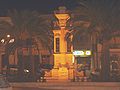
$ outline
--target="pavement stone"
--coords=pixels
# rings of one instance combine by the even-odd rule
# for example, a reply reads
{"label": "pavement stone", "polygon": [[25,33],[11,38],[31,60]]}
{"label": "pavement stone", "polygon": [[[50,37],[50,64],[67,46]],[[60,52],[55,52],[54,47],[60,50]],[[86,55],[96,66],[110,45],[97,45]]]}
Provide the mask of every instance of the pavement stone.
{"label": "pavement stone", "polygon": [[19,83],[21,82],[17,83],[10,83],[12,87],[27,87],[31,88],[29,87],[34,88],[32,87],[37,88],[35,87],[39,88],[48,89],[48,88],[54,90],[89,90],[87,89],[92,90],[120,90],[120,82],[71,82],[65,81],[67,82],[63,81],[65,82],[59,81],[60,82],[56,81],[57,82],[53,81],[54,82],[50,81],[52,82],[23,82]]}

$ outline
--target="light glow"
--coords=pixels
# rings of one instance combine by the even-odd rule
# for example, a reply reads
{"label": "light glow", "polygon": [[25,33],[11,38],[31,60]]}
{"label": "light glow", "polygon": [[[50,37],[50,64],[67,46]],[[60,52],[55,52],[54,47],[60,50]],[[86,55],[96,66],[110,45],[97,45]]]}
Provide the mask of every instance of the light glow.
{"label": "light glow", "polygon": [[87,50],[86,53],[86,55],[91,55],[91,51],[89,50]]}
{"label": "light glow", "polygon": [[74,50],[73,55],[77,56],[86,57],[91,55],[91,50],[80,50],[78,51],[79,50],[75,51]]}
{"label": "light glow", "polygon": [[75,51],[74,50],[73,55],[77,56],[78,55],[84,55],[84,51]]}
{"label": "light glow", "polygon": [[84,55],[84,51],[79,51],[79,55]]}
{"label": "light glow", "polygon": [[5,41],[5,39],[3,39],[2,38],[1,43],[4,43]]}
{"label": "light glow", "polygon": [[7,35],[8,39],[10,36],[11,35]]}
{"label": "light glow", "polygon": [[27,73],[30,71],[26,69],[23,71]]}
{"label": "light glow", "polygon": [[12,39],[8,42],[11,43],[15,42],[14,41],[14,39]]}

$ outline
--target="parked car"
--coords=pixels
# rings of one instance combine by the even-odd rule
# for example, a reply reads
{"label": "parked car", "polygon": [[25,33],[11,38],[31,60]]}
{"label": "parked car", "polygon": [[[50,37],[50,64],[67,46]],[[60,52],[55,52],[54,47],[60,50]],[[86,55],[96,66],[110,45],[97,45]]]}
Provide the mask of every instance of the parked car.
{"label": "parked car", "polygon": [[0,90],[12,90],[12,88],[9,83],[6,79],[6,77],[4,75],[0,74]]}

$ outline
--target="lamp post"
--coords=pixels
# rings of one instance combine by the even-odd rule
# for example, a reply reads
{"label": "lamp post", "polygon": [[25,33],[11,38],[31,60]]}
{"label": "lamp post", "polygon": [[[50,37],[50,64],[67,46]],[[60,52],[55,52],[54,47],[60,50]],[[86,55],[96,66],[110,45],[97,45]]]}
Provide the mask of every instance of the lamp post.
{"label": "lamp post", "polygon": [[0,72],[1,72],[3,68],[2,65],[2,58],[3,60],[2,55],[9,54],[5,51],[8,51],[5,49],[9,46],[7,45],[10,44],[14,43],[15,39],[12,37],[10,36],[12,35],[7,34],[9,35],[7,35],[0,40]]}

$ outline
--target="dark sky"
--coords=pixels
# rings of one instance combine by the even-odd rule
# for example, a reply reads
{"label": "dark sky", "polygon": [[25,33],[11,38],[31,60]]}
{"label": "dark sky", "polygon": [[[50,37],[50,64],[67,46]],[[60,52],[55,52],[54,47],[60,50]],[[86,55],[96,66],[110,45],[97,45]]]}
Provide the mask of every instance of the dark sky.
{"label": "dark sky", "polygon": [[60,6],[65,6],[69,9],[72,9],[76,7],[77,5],[77,1],[75,0],[0,0],[0,15],[3,15],[7,13],[7,11],[12,9],[23,10],[27,9],[30,10],[36,10],[42,13],[51,13]]}

